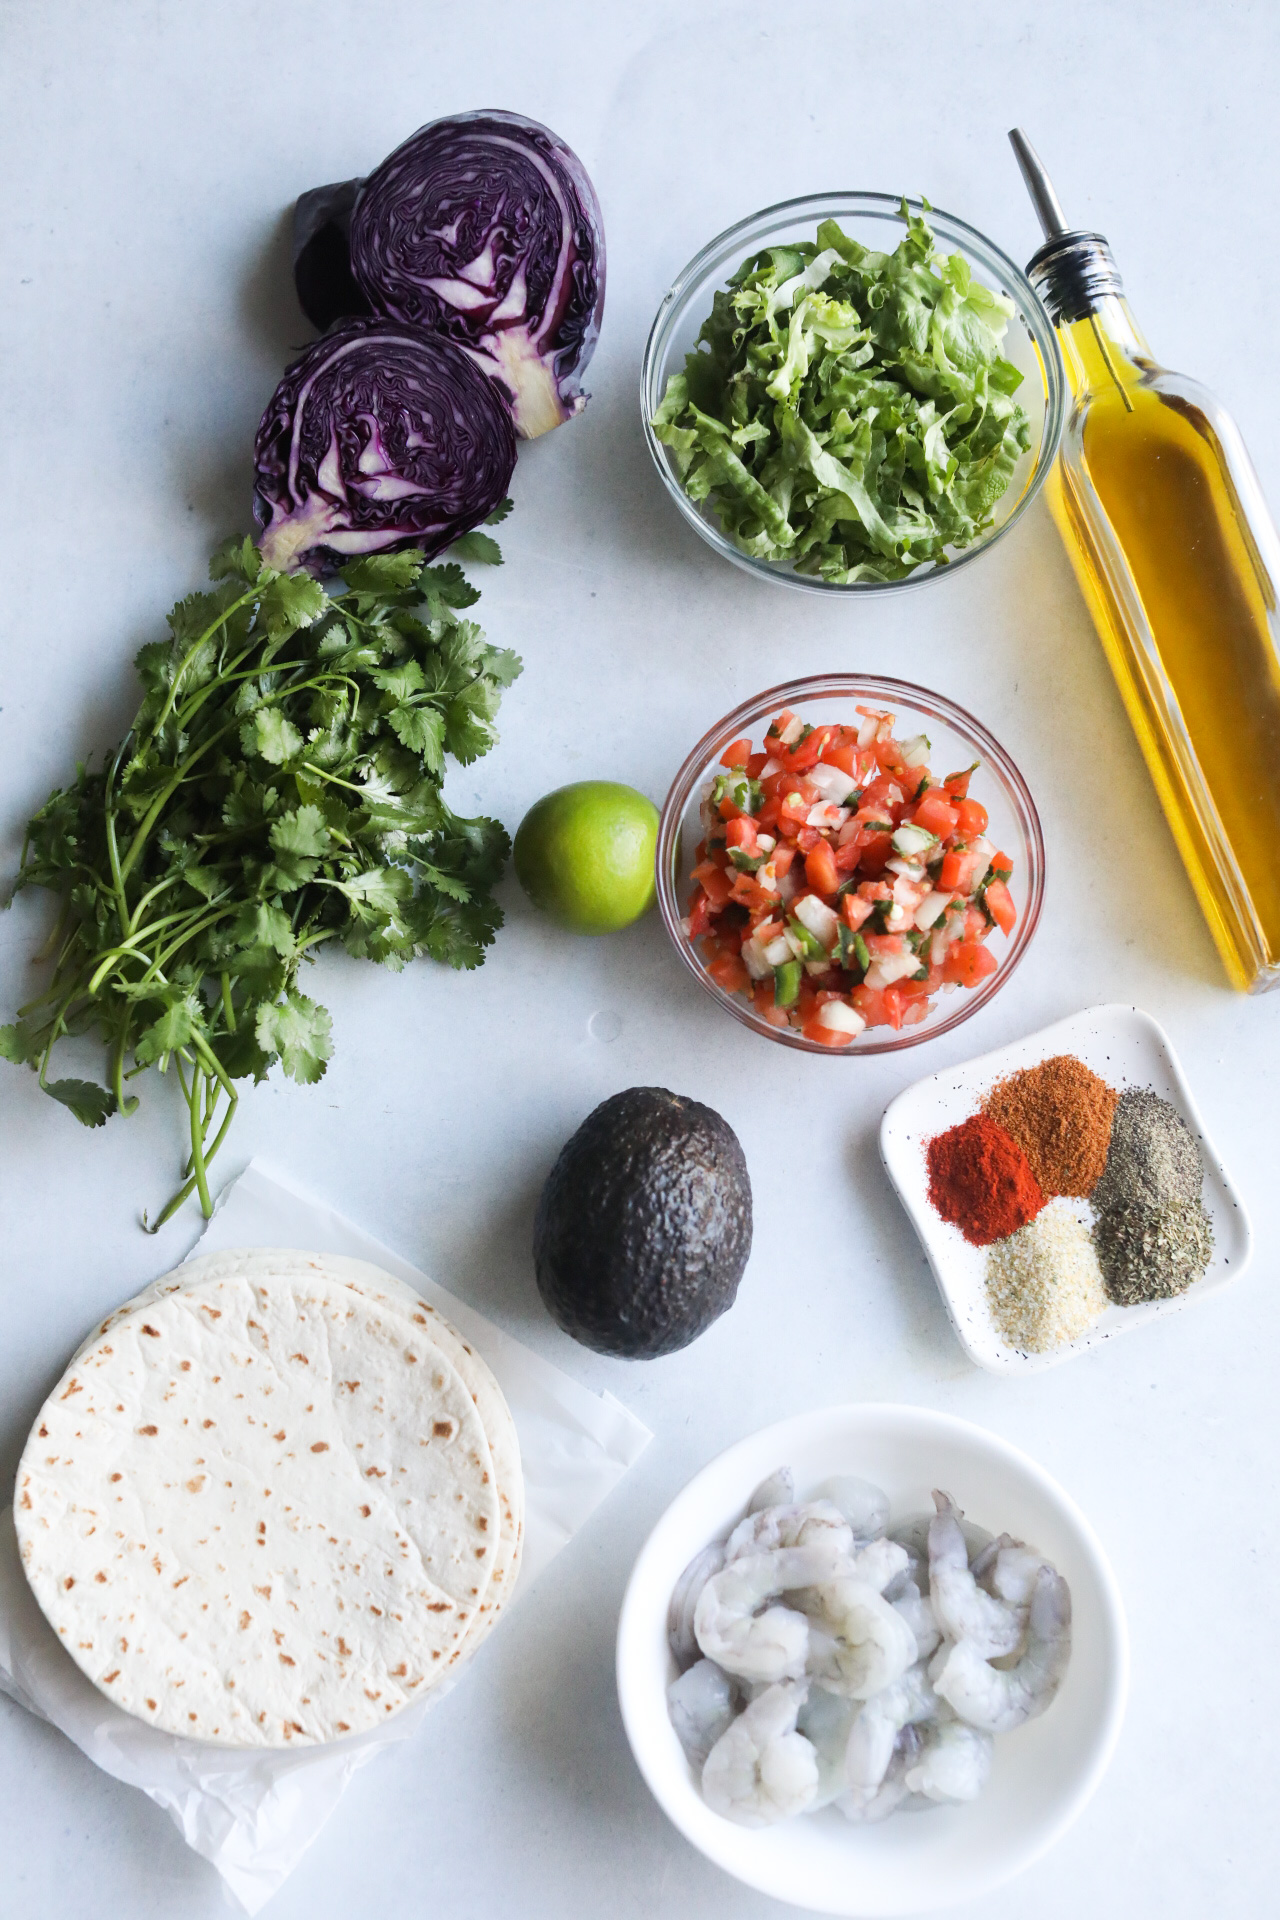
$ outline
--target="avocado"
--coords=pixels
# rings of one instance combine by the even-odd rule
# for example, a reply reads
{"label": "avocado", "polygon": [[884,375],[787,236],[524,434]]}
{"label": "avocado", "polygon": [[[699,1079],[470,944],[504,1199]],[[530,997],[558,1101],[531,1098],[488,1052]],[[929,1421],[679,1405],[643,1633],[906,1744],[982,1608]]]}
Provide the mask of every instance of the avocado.
{"label": "avocado", "polygon": [[745,1159],[736,1135],[718,1112],[662,1088],[633,1088],[612,1096],[592,1112],[565,1146],[545,1183],[535,1221],[533,1250],[538,1288],[553,1318],[575,1339],[594,1350],[626,1358],[654,1358],[687,1346],[732,1305],[752,1246],[752,1192]]}

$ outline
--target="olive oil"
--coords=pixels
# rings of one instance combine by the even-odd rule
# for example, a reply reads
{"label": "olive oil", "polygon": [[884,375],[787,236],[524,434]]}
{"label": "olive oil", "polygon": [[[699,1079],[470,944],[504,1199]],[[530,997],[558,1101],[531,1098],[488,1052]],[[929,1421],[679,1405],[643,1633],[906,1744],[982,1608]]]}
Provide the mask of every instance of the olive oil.
{"label": "olive oil", "polygon": [[[1204,388],[1157,365],[1130,313],[1106,242],[1098,235],[1066,231],[1049,188],[1050,214],[1032,187],[1050,238],[1027,269],[1055,321],[1073,397],[1058,463],[1049,483],[1049,500],[1194,888],[1234,985],[1254,991],[1280,984],[1280,659],[1276,642],[1280,544],[1236,425]],[[1028,161],[1014,140],[1030,186]]]}

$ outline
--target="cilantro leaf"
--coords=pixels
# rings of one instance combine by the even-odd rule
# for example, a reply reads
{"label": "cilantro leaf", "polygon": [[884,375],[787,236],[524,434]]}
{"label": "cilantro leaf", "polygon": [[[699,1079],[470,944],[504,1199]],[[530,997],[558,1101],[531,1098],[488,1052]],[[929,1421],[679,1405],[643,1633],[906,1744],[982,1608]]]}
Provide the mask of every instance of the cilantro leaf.
{"label": "cilantro leaf", "polygon": [[95,1128],[102,1126],[116,1110],[115,1096],[98,1083],[77,1079],[64,1079],[44,1085],[43,1091],[71,1111],[84,1127]]}
{"label": "cilantro leaf", "polygon": [[278,1054],[286,1075],[298,1082],[310,1085],[321,1078],[332,1052],[330,1015],[326,1009],[292,988],[281,1002],[260,1006],[255,1023],[255,1034],[258,1045],[266,1055]]}
{"label": "cilantro leaf", "polygon": [[476,529],[465,534],[452,544],[450,551],[457,559],[488,564],[502,564],[502,555],[498,544],[491,537]]}

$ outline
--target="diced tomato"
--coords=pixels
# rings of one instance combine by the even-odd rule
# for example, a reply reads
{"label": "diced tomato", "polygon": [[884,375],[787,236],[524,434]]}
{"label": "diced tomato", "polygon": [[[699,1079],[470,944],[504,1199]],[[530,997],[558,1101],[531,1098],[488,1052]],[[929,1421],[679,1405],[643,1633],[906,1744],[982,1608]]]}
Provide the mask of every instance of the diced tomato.
{"label": "diced tomato", "polygon": [[861,1014],[869,1028],[890,1024],[885,1007],[885,990],[873,989],[861,984],[854,988],[850,996],[851,1002],[855,1010]]}
{"label": "diced tomato", "polygon": [[912,823],[937,836],[941,840],[947,840],[957,829],[957,812],[947,800],[945,793],[932,789],[926,793],[916,806],[914,810]]}
{"label": "diced tomato", "polygon": [[864,792],[859,809],[860,814],[871,812],[877,818],[887,818],[891,812],[896,823],[898,817],[895,809],[901,808],[904,803],[904,796],[900,784],[887,776],[882,775],[871,783]]}
{"label": "diced tomato", "polygon": [[777,795],[765,799],[758,811],[753,817],[758,831],[763,831],[776,836],[779,825],[781,802]]}
{"label": "diced tomato", "polygon": [[705,891],[699,886],[691,896],[689,904],[689,939],[696,941],[705,933],[710,925],[711,911],[710,902]]}
{"label": "diced tomato", "polygon": [[903,1026],[910,1026],[921,1023],[926,1017],[929,1010],[929,1003],[923,998],[914,998],[907,1002],[903,1010]]}
{"label": "diced tomato", "polygon": [[776,904],[777,895],[761,886],[755,876],[745,873],[739,873],[734,876],[730,890],[730,899],[747,908],[750,913],[755,914],[771,912]]}
{"label": "diced tomato", "polygon": [[964,939],[953,944],[948,950],[943,965],[943,979],[968,987],[975,986],[998,968],[996,957],[989,948],[980,942]]}
{"label": "diced tomato", "polygon": [[793,788],[783,796],[778,818],[779,828],[783,833],[794,837],[807,826],[809,806],[814,803],[807,799],[801,791]]}
{"label": "diced tomato", "polygon": [[748,991],[750,986],[750,977],[740,958],[730,955],[723,955],[712,963],[708,970],[712,978],[728,992],[732,993]]}
{"label": "diced tomato", "polygon": [[900,992],[907,998],[926,997],[934,993],[941,984],[943,976],[941,966],[930,966],[928,976],[924,979],[907,979],[896,983]]}
{"label": "diced tomato", "polygon": [[754,820],[748,816],[739,816],[728,823],[725,835],[726,848],[737,848],[749,854],[755,853],[757,842],[757,830]]}
{"label": "diced tomato", "polygon": [[872,903],[852,893],[847,893],[842,896],[840,903],[840,911],[843,921],[851,930],[856,931],[863,926],[870,917],[873,910]]}
{"label": "diced tomato", "polygon": [[798,830],[795,837],[797,847],[802,854],[807,854],[820,844],[825,844],[823,837],[818,829],[805,825]]}
{"label": "diced tomato", "polygon": [[769,756],[766,752],[750,754],[746,766],[746,770],[750,779],[757,779],[767,763]]}
{"label": "diced tomato", "polygon": [[722,820],[729,821],[742,817],[741,810],[727,793],[718,804],[717,810]]}
{"label": "diced tomato", "polygon": [[727,745],[721,753],[721,764],[732,769],[746,768],[752,753],[752,741],[748,738],[739,738]]}
{"label": "diced tomato", "polygon": [[903,934],[865,933],[864,939],[872,959],[883,959],[902,955],[906,949]]}
{"label": "diced tomato", "polygon": [[816,727],[792,747],[776,745],[773,750],[775,757],[794,773],[801,773],[816,765],[831,736],[832,729],[828,727]]}
{"label": "diced tomato", "polygon": [[862,851],[862,836],[858,835],[837,846],[835,857],[838,872],[843,878],[852,875],[858,867]]}
{"label": "diced tomato", "polygon": [[886,1020],[890,1027],[899,1031],[904,1023],[904,1013],[909,1003],[904,998],[899,985],[895,984],[883,989],[883,1003]]}
{"label": "diced tomato", "polygon": [[717,912],[723,908],[730,896],[730,883],[721,869],[709,860],[694,869],[693,878],[700,883],[710,902],[712,911]]}
{"label": "diced tomato", "polygon": [[1012,876],[1014,863],[1010,856],[1002,851],[997,851],[992,856],[990,863],[991,871],[998,876],[1005,875]]}
{"label": "diced tomato", "polygon": [[790,870],[795,858],[795,848],[788,845],[779,845],[769,857],[769,861],[779,879],[785,876]]}
{"label": "diced tomato", "polygon": [[955,810],[957,823],[956,831],[966,840],[975,838],[985,833],[988,823],[988,812],[979,802],[965,798],[958,802]]}
{"label": "diced tomato", "polygon": [[1008,888],[1002,880],[992,880],[987,886],[985,893],[986,905],[1001,931],[1007,935],[1012,931],[1017,919],[1017,910]]}
{"label": "diced tomato", "polygon": [[892,855],[892,837],[888,832],[872,835],[862,850],[858,869],[870,877],[875,877],[882,873],[888,860]]}
{"label": "diced tomato", "polygon": [[817,894],[824,895],[834,894],[840,883],[835,854],[828,842],[820,840],[807,854],[805,862],[805,877],[808,884]]}
{"label": "diced tomato", "polygon": [[940,890],[956,892],[966,896],[970,895],[986,870],[988,861],[981,851],[966,848],[949,850],[944,856],[936,884]]}
{"label": "diced tomato", "polygon": [[803,1037],[813,1043],[832,1048],[839,1048],[850,1044],[856,1036],[848,1032],[830,1028],[824,1025],[815,1017],[807,1021],[802,1028]]}
{"label": "diced tomato", "polygon": [[763,947],[783,932],[783,920],[770,917],[769,919],[757,922],[753,929],[753,935]]}
{"label": "diced tomato", "polygon": [[989,931],[989,923],[979,907],[969,904],[966,908],[961,938],[966,941],[984,941]]}
{"label": "diced tomato", "polygon": [[786,1009],[775,1006],[775,992],[774,981],[770,979],[755,983],[752,992],[752,998],[756,1013],[772,1026],[785,1028],[789,1024]]}
{"label": "diced tomato", "polygon": [[944,782],[944,788],[947,794],[957,800],[967,797],[972,769],[947,775]]}

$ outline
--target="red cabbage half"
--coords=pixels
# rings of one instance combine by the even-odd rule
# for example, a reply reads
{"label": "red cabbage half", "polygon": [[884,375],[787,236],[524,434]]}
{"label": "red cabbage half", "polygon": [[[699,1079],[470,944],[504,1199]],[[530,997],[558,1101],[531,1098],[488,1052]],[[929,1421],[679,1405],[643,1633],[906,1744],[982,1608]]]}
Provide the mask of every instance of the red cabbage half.
{"label": "red cabbage half", "polygon": [[515,114],[488,110],[438,120],[417,131],[363,182],[350,217],[350,263],[355,282],[375,312],[450,336],[506,388],[520,437],[534,438],[579,412],[586,402],[577,382],[598,340],[605,290],[605,239],[598,200],[585,170],[573,152],[547,128]]}
{"label": "red cabbage half", "polygon": [[286,371],[261,421],[255,444],[254,513],[264,531],[260,544],[265,561],[278,570],[323,573],[355,555],[414,547],[432,556],[487,518],[505,497],[514,468],[517,448],[510,412],[500,391],[452,340],[375,317],[347,321],[307,349]]}

